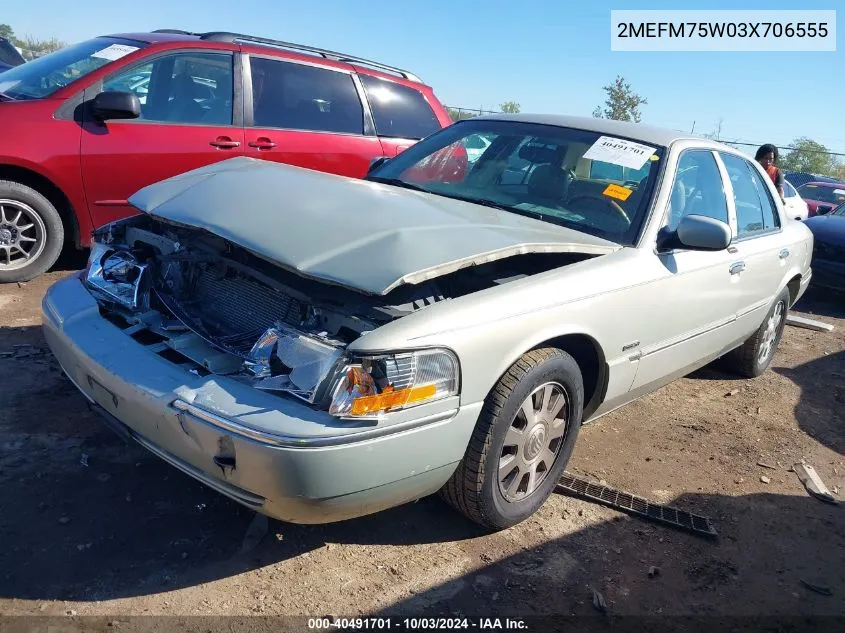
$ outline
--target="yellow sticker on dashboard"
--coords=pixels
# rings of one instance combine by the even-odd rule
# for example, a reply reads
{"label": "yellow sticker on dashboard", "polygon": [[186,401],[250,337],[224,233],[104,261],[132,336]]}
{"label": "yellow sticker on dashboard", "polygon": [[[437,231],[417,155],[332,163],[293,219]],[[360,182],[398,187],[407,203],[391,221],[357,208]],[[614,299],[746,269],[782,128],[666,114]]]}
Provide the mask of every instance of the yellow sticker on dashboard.
{"label": "yellow sticker on dashboard", "polygon": [[634,192],[630,189],[614,184],[609,184],[603,192],[603,195],[624,201],[628,199],[628,197]]}

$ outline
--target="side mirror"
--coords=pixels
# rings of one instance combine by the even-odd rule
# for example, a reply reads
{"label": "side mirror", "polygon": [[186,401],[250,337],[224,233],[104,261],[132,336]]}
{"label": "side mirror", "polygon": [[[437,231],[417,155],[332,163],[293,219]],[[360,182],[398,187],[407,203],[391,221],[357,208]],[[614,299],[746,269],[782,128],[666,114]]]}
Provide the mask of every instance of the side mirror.
{"label": "side mirror", "polygon": [[367,173],[368,175],[388,161],[390,157],[382,156],[372,160],[369,165]]}
{"label": "side mirror", "polygon": [[138,118],[141,113],[141,108],[138,96],[131,92],[113,91],[106,91],[98,94],[92,101],[91,107],[93,116],[102,121],[121,119],[129,119]]}
{"label": "side mirror", "polygon": [[680,221],[676,230],[677,241],[684,247],[695,250],[714,251],[725,250],[730,244],[733,236],[730,227],[727,223],[710,217],[692,214],[683,217]]}

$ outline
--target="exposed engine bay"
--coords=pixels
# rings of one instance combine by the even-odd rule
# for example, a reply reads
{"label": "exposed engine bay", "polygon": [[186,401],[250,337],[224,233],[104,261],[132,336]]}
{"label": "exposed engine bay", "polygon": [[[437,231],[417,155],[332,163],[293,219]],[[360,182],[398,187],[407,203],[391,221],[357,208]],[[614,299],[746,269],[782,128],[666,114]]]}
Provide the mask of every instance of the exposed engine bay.
{"label": "exposed engine bay", "polygon": [[[142,214],[98,229],[84,281],[99,302],[102,315],[157,353],[199,375],[224,374],[272,392],[287,393],[313,404],[326,397],[326,388],[345,367],[345,348],[354,340],[380,326],[434,304],[589,258],[583,254],[526,254],[468,267],[416,285],[401,285],[386,295],[373,296],[295,274],[203,229],[183,227]],[[399,363],[392,370],[401,373],[408,370]],[[391,386],[397,377],[384,376]]]}

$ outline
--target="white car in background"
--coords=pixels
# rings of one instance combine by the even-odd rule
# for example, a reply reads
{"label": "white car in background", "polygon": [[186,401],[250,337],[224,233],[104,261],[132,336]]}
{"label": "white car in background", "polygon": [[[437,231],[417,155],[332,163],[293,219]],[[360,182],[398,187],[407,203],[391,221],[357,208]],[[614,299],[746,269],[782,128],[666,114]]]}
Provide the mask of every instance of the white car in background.
{"label": "white car in background", "polygon": [[475,163],[478,159],[487,149],[491,144],[492,141],[488,138],[479,134],[475,134],[466,138],[464,142],[465,150],[467,154],[467,162],[471,165]]}
{"label": "white car in background", "polygon": [[801,197],[795,188],[788,181],[784,180],[784,198],[785,208],[788,218],[803,221],[807,219],[809,214],[808,205]]}

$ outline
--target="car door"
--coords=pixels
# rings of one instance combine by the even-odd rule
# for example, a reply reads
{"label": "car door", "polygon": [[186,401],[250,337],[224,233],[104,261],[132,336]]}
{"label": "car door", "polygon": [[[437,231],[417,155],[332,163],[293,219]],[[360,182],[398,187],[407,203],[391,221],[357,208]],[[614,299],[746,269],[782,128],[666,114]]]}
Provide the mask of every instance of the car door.
{"label": "car door", "polygon": [[236,106],[234,88],[235,66],[232,52],[194,49],[160,54],[118,71],[86,90],[86,102],[102,91],[117,90],[135,92],[141,104],[141,116],[136,119],[104,121],[85,120],[80,147],[83,184],[93,222],[97,226],[132,213],[126,199],[146,185],[215,162],[242,155],[244,151],[241,109]]}
{"label": "car door", "polygon": [[[644,274],[650,281],[637,289],[637,301],[640,306],[648,306],[648,326],[643,326],[631,356],[640,358],[631,388],[647,391],[686,373],[705,359],[716,358],[736,340],[735,317],[738,296],[737,280],[731,269],[736,256],[727,249],[720,251],[702,251],[677,248],[662,251],[656,248],[654,254],[646,259]],[[691,214],[708,216],[730,224],[729,208],[721,169],[712,150],[689,149],[680,154],[672,184],[671,195],[664,226],[666,234],[674,230],[683,216]]]}
{"label": "car door", "polygon": [[352,177],[364,177],[372,160],[382,155],[382,149],[371,122],[365,126],[365,117],[358,83],[351,69],[325,67],[267,56],[252,54],[245,56],[248,75],[245,114],[246,156]]}
{"label": "car door", "polygon": [[721,151],[720,157],[730,179],[736,213],[736,236],[732,245],[736,250],[734,266],[738,269],[736,276],[738,281],[739,301],[737,312],[737,325],[741,334],[748,336],[760,326],[784,279],[785,270],[795,255],[783,243],[780,216],[771,192],[764,181],[764,177],[750,161],[740,156]]}

